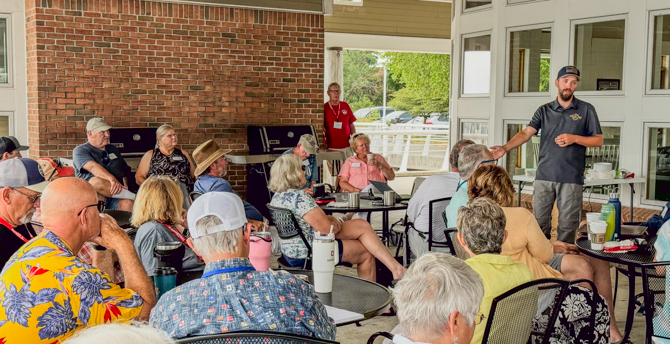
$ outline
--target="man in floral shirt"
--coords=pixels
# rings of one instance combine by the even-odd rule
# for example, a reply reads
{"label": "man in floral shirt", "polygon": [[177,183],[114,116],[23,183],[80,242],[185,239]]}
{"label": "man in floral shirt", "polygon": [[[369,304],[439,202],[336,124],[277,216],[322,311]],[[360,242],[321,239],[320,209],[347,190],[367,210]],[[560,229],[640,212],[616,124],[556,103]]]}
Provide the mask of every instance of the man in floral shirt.
{"label": "man in floral shirt", "polygon": [[211,192],[197,198],[188,211],[189,228],[194,247],[207,264],[202,278],[177,287],[163,295],[151,314],[150,325],[167,332],[173,338],[249,330],[282,332],[331,340],[335,340],[336,328],[311,286],[291,274],[280,271],[255,271],[249,260],[250,227],[247,222],[242,201],[237,195],[225,192]]}
{"label": "man in floral shirt", "polygon": [[[125,233],[110,216],[100,214],[96,208],[98,204],[97,195],[92,186],[83,180],[74,178],[63,178],[53,182],[43,191],[41,205],[44,229],[39,235],[22,246],[9,260],[0,274],[0,343],[59,343],[83,327],[119,321],[146,320],[155,301],[152,285],[138,258],[132,243]],[[123,289],[111,282],[109,276],[95,268],[82,262],[75,254],[88,239],[116,251],[125,273],[127,289]]]}

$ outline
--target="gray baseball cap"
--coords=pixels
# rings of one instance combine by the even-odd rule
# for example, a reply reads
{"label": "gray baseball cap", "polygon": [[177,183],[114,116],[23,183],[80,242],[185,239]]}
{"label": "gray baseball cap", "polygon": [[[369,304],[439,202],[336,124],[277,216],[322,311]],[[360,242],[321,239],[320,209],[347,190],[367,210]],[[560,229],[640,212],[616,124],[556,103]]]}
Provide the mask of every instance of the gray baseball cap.
{"label": "gray baseball cap", "polygon": [[49,182],[45,180],[44,173],[36,161],[26,158],[22,158],[18,159],[10,159],[0,162],[0,187],[8,187],[15,188],[22,187],[40,193],[45,189]]}
{"label": "gray baseball cap", "polygon": [[91,119],[90,119],[87,124],[86,131],[106,131],[112,128],[112,127],[107,124],[102,117],[95,117]]}

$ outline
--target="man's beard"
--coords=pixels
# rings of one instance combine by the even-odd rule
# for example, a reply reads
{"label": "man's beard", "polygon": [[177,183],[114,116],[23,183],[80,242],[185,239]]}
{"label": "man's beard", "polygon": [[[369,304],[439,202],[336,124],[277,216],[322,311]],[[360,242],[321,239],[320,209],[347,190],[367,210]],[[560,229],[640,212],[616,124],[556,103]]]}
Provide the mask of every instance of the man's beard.
{"label": "man's beard", "polygon": [[[560,97],[563,101],[568,101],[572,98],[573,94],[573,92],[572,91],[568,89],[563,89],[565,90],[561,90],[559,95]],[[569,92],[570,93],[566,96],[564,92],[564,91],[568,90]]]}
{"label": "man's beard", "polygon": [[27,212],[24,216],[19,219],[19,222],[22,224],[27,224],[31,222],[34,212],[35,214],[35,209],[33,208]]}

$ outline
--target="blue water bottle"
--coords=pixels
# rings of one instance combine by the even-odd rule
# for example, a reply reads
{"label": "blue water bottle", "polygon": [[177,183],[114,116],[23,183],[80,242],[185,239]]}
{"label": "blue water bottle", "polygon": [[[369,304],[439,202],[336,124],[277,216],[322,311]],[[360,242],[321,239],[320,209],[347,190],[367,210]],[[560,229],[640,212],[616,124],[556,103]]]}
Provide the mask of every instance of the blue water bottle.
{"label": "blue water bottle", "polygon": [[610,198],[607,204],[611,204],[615,210],[615,223],[613,237],[613,241],[621,241],[621,203],[619,200],[619,193],[613,192],[615,193],[610,193]]}

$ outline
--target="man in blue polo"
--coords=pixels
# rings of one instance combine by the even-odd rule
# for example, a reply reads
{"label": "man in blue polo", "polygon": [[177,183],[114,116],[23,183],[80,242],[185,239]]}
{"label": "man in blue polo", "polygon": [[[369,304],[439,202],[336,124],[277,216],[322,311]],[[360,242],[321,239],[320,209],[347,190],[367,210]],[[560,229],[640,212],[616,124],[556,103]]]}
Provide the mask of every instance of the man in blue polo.
{"label": "man in blue polo", "polygon": [[[599,121],[594,107],[590,104],[575,98],[573,94],[580,80],[580,72],[575,66],[566,66],[559,71],[555,84],[558,90],[558,96],[555,100],[538,108],[528,126],[504,145],[490,148],[495,158],[500,158],[507,152],[522,145],[542,129],[538,166],[533,195],[533,207],[534,215],[545,235],[549,238],[551,230],[551,214],[555,200],[559,213],[557,233],[559,241],[570,244],[574,243],[576,230],[580,221],[580,211],[582,207],[582,188],[584,179],[586,147],[602,147],[603,137]],[[568,250],[577,250],[573,245],[566,245]]]}

